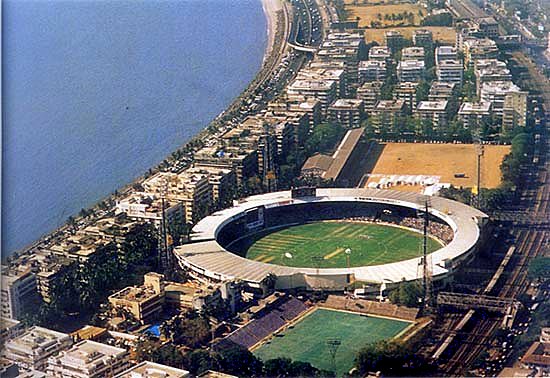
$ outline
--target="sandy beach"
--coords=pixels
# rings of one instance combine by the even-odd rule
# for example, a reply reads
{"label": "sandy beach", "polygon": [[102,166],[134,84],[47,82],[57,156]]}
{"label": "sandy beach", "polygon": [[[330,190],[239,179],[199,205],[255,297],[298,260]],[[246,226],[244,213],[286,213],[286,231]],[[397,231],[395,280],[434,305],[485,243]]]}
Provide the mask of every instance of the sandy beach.
{"label": "sandy beach", "polygon": [[277,11],[282,10],[282,6],[281,0],[262,0],[263,10],[266,16],[267,22],[267,43],[266,50],[264,54],[264,62],[271,53],[273,48],[274,40],[276,32],[277,24]]}

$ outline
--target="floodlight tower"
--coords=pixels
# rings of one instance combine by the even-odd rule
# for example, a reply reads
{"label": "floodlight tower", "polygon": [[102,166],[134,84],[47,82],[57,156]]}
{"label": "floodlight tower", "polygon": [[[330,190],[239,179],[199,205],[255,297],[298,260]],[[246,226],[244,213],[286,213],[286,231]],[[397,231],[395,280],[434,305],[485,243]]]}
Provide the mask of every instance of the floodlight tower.
{"label": "floodlight tower", "polygon": [[332,363],[332,367],[335,374],[336,372],[336,359],[335,361],[336,354],[338,349],[341,344],[341,339],[337,338],[328,338],[326,342],[329,348],[329,352],[330,352]]}
{"label": "floodlight tower", "polygon": [[428,253],[427,248],[428,237],[429,215],[430,199],[427,195],[425,198],[423,232],[423,253],[422,262],[423,270],[422,274],[423,280],[423,295],[424,293],[423,301],[424,311],[429,313],[432,309],[433,289],[431,257]]}

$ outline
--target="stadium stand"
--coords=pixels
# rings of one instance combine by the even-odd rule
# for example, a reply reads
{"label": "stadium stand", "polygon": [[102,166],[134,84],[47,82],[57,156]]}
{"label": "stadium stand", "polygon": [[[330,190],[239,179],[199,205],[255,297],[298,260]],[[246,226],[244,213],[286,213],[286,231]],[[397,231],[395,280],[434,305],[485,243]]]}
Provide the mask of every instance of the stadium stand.
{"label": "stadium stand", "polygon": [[391,317],[411,321],[413,321],[418,317],[419,309],[400,306],[384,302],[378,302],[360,299],[353,299],[340,296],[329,295],[322,305],[324,307],[361,313],[368,314]]}
{"label": "stadium stand", "polygon": [[291,298],[273,309],[264,315],[249,322],[245,325],[232,333],[224,339],[219,342],[215,348],[222,349],[232,345],[236,344],[245,348],[250,348],[265,338],[295,319],[306,311],[308,307],[305,303],[295,298]]}

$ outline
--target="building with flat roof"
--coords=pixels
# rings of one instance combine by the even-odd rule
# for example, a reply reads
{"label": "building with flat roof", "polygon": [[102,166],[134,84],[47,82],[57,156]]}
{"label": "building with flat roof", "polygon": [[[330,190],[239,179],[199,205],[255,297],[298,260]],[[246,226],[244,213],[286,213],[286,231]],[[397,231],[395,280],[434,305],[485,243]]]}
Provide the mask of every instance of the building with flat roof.
{"label": "building with flat roof", "polygon": [[343,97],[347,95],[348,89],[347,77],[344,69],[315,68],[309,67],[305,67],[300,70],[296,76],[296,80],[319,80],[334,81],[336,84],[336,93],[337,97]]}
{"label": "building with flat roof", "polygon": [[287,88],[287,96],[290,101],[294,101],[294,99],[301,99],[302,97],[310,97],[319,100],[322,117],[326,117],[326,113],[329,105],[337,98],[337,86],[335,81],[318,79],[316,80],[311,79],[309,80],[294,80]]}
{"label": "building with flat roof", "polygon": [[14,319],[0,317],[0,345],[4,345],[6,341],[14,338],[20,335],[24,332],[24,328],[23,324],[19,321]]}
{"label": "building with flat roof", "polygon": [[493,39],[499,37],[499,26],[497,22],[494,17],[490,16],[488,17],[481,17],[474,19],[473,23],[474,22],[481,35],[484,37]]}
{"label": "building with flat roof", "polygon": [[382,61],[387,63],[391,58],[391,52],[388,46],[372,46],[369,51],[368,56],[368,60],[373,61]]}
{"label": "building with flat roof", "polygon": [[191,174],[199,174],[206,175],[211,189],[213,203],[219,207],[228,204],[233,198],[232,193],[234,193],[237,183],[236,174],[232,169],[215,167],[192,167],[185,170]]}
{"label": "building with flat roof", "polygon": [[28,306],[37,295],[37,287],[36,278],[33,272],[29,268],[20,269],[10,268],[6,266],[1,266],[1,317],[16,319],[20,318],[23,313]]}
{"label": "building with flat roof", "polygon": [[414,45],[417,46],[421,46],[425,48],[431,48],[433,44],[433,35],[431,31],[426,29],[416,29],[413,33],[412,37]]}
{"label": "building with flat roof", "polygon": [[[505,98],[508,94],[513,93],[517,93],[521,92],[520,88],[510,81],[495,81],[493,82],[486,82],[482,84],[480,92],[480,97],[481,101],[490,102],[492,103],[492,108],[494,114],[501,117],[503,113]],[[526,97],[527,93],[523,92],[522,96]]]}
{"label": "building with flat roof", "polygon": [[387,69],[385,61],[369,60],[365,61],[361,61],[358,68],[359,74],[359,81],[361,84],[367,82],[380,81],[384,81],[387,76]]}
{"label": "building with flat roof", "polygon": [[491,103],[489,102],[479,101],[481,102],[463,102],[460,107],[458,114],[459,119],[462,121],[465,128],[476,128],[481,125],[484,119],[489,119],[492,113]]}
{"label": "building with flat roof", "polygon": [[151,272],[144,275],[144,282],[142,286],[133,286],[127,287],[109,296],[108,299],[111,306],[115,309],[123,309],[131,313],[135,319],[143,323],[155,318],[162,312],[162,308],[164,301],[164,295],[165,291],[164,284],[164,275]]}
{"label": "building with flat roof", "polygon": [[524,91],[518,92],[510,92],[505,97],[502,112],[502,132],[510,131],[517,127],[525,127],[527,120],[527,101],[528,93]]}
{"label": "building with flat roof", "polygon": [[463,44],[464,60],[465,67],[473,66],[475,61],[481,59],[492,59],[498,57],[498,48],[495,41],[488,39],[479,39],[475,38],[466,40]]}
{"label": "building with flat roof", "polygon": [[46,370],[49,377],[70,378],[111,378],[122,372],[128,367],[129,353],[124,349],[88,340],[84,340],[74,345],[71,349],[63,351],[48,359],[48,365]]}
{"label": "building with flat roof", "polygon": [[445,45],[446,46],[440,46],[436,47],[435,52],[435,62],[436,66],[441,60],[454,60],[458,59],[458,55],[457,48],[453,46],[449,46]]}
{"label": "building with flat roof", "polygon": [[394,93],[394,99],[399,100],[404,100],[406,108],[408,113],[412,114],[416,107],[417,103],[416,99],[416,95],[418,83],[414,82],[400,82],[395,86]]}
{"label": "building with flat roof", "polygon": [[159,195],[151,193],[141,192],[135,192],[130,194],[126,197],[117,201],[115,210],[116,214],[125,213],[129,218],[154,224],[157,229],[161,229],[161,224],[164,216],[168,223],[175,223],[184,218],[183,209],[181,203],[173,200],[166,199],[163,201]]}
{"label": "building with flat roof", "polygon": [[397,70],[397,74],[399,81],[406,82],[417,82],[421,81],[424,77],[425,71],[425,65],[424,61],[418,60],[402,60],[398,63]]}
{"label": "building with flat roof", "polygon": [[148,361],[144,361],[128,369],[115,376],[117,378],[186,378],[190,376],[189,372],[185,370],[179,369],[173,367],[152,362]]}
{"label": "building with flat roof", "polygon": [[366,113],[370,113],[374,108],[380,97],[380,90],[383,82],[367,82],[357,89],[357,98],[363,101],[364,105],[364,109]]}
{"label": "building with flat roof", "polygon": [[434,81],[430,87],[428,100],[431,101],[446,100],[450,100],[457,94],[458,88],[458,84],[450,82]]}
{"label": "building with flat roof", "polygon": [[385,41],[385,45],[393,52],[391,53],[395,53],[397,52],[403,47],[404,39],[403,35],[398,31],[394,30],[389,30],[384,33]]}
{"label": "building with flat roof", "polygon": [[431,121],[433,126],[434,130],[439,130],[443,128],[447,125],[448,117],[448,101],[442,100],[444,101],[422,101],[418,103],[417,108],[416,114],[419,119],[423,120],[427,120]]}
{"label": "building with flat roof", "polygon": [[476,92],[478,96],[480,95],[481,87],[485,82],[503,81],[511,81],[512,77],[511,73],[504,62],[499,61],[495,59],[490,59],[486,60],[481,60],[476,63],[474,67],[474,71],[476,78]]}
{"label": "building with flat roof", "polygon": [[461,85],[463,80],[463,67],[462,63],[458,60],[444,59],[446,60],[440,60],[436,66],[436,72],[437,80],[442,82],[446,82],[457,83]]}
{"label": "building with flat roof", "polygon": [[201,167],[226,168],[231,169],[235,172],[238,186],[242,186],[245,181],[258,173],[258,154],[256,149],[230,146],[222,147],[205,147],[195,153],[194,158],[194,167]]}
{"label": "building with flat roof", "polygon": [[425,58],[425,52],[424,47],[414,46],[412,47],[407,47],[402,49],[401,54],[401,59],[404,60],[422,60],[422,62]]}
{"label": "building with flat roof", "polygon": [[339,123],[346,128],[353,128],[360,127],[364,112],[364,104],[362,100],[358,99],[337,99],[328,109],[328,119],[333,122]]}
{"label": "building with flat roof", "polygon": [[406,112],[406,105],[404,100],[396,99],[394,100],[380,100],[375,107],[371,114],[372,120],[372,125],[376,132],[387,131],[393,131],[394,124],[397,118],[404,115]]}
{"label": "building with flat roof", "polygon": [[4,354],[7,359],[14,362],[23,369],[45,371],[48,358],[70,347],[73,342],[72,338],[67,334],[36,326],[30,328],[19,336],[14,338],[6,343]]}

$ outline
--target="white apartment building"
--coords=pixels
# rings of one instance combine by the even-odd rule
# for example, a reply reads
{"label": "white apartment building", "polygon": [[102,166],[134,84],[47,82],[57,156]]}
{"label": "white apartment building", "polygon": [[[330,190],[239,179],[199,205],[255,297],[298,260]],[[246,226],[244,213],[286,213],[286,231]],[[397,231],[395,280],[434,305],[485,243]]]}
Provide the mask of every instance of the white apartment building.
{"label": "white apartment building", "polygon": [[498,116],[502,116],[506,94],[513,93],[521,92],[520,88],[510,81],[495,81],[493,82],[486,82],[482,84],[480,92],[480,100],[486,102],[492,103],[492,109],[494,114]]}
{"label": "white apartment building", "polygon": [[422,101],[418,103],[416,113],[419,119],[425,120],[429,120],[432,122],[434,130],[444,128],[447,124],[448,119],[447,115],[448,105],[448,101],[442,100],[444,101]]}
{"label": "white apartment building", "polygon": [[326,113],[329,105],[337,98],[337,86],[334,81],[326,80],[295,80],[288,86],[286,91],[288,100],[293,101],[296,99],[301,99],[304,97],[310,97],[319,100],[322,117],[326,117]]}
{"label": "white apartment building", "polygon": [[1,269],[2,274],[1,281],[1,316],[5,318],[19,319],[27,304],[31,299],[37,295],[37,283],[35,275],[31,271],[30,269],[24,269],[20,271],[16,269],[10,269],[6,266],[2,266]]}
{"label": "white apartment building", "polygon": [[433,35],[431,31],[426,29],[418,29],[413,32],[413,34],[412,39],[415,46],[431,47],[433,44]]}
{"label": "white apartment building", "polygon": [[463,44],[464,54],[465,59],[464,61],[465,67],[472,66],[477,60],[482,59],[495,59],[498,55],[498,48],[495,41],[488,39],[479,39],[475,38],[466,40]]}
{"label": "white apartment building", "polygon": [[5,345],[5,357],[25,369],[34,370],[45,371],[48,358],[70,347],[73,342],[71,337],[67,334],[36,326],[30,328],[19,336],[9,341]]}
{"label": "white apartment building", "polygon": [[435,49],[435,65],[439,64],[440,61],[445,60],[457,60],[458,58],[457,48],[453,46],[440,46]]}
{"label": "white apartment building", "polygon": [[463,124],[465,128],[469,128],[476,127],[481,124],[484,118],[487,118],[491,116],[491,102],[464,102],[462,103],[458,112],[459,119],[462,120]]}
{"label": "white apartment building", "polygon": [[369,60],[365,61],[360,61],[358,70],[359,74],[359,80],[361,84],[367,82],[380,81],[384,81],[387,76],[387,69],[385,61]]}
{"label": "white apartment building", "polygon": [[370,48],[368,55],[368,60],[373,61],[382,61],[387,63],[391,58],[391,53],[390,49],[386,46],[374,46]]}
{"label": "white apartment building", "polygon": [[364,101],[364,110],[368,113],[373,110],[380,97],[380,90],[382,83],[380,82],[367,82],[362,85],[357,91],[357,98]]}
{"label": "white apartment building", "polygon": [[186,378],[190,376],[188,371],[148,361],[144,361],[130,368],[115,376],[115,378]]}
{"label": "white apartment building", "polygon": [[128,365],[129,354],[124,348],[119,348],[89,340],[85,340],[76,344],[70,349],[62,352],[48,359],[48,365],[46,370],[49,377],[70,378],[112,378],[126,369]]}
{"label": "white apartment building", "polygon": [[403,48],[401,54],[401,59],[404,60],[424,60],[425,56],[425,52],[424,47],[414,46],[412,47]]}
{"label": "white apartment building", "polygon": [[364,104],[362,100],[358,99],[338,99],[328,108],[328,118],[333,122],[339,123],[346,128],[355,128],[360,126],[364,111]]}
{"label": "white apartment building", "polygon": [[458,60],[444,59],[446,60],[440,60],[436,66],[436,74],[438,81],[445,82],[457,83],[462,84],[463,78],[463,67],[462,63]]}
{"label": "white apartment building", "polygon": [[508,131],[518,127],[525,127],[527,120],[527,103],[528,93],[523,91],[515,92],[508,93],[505,97],[503,107],[503,112],[502,127],[503,131]]}
{"label": "white apartment building", "polygon": [[422,80],[424,76],[425,72],[425,65],[424,61],[418,60],[401,60],[398,65],[397,70],[397,74],[399,81],[406,82],[418,82]]}

